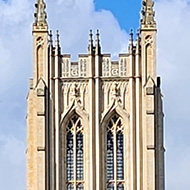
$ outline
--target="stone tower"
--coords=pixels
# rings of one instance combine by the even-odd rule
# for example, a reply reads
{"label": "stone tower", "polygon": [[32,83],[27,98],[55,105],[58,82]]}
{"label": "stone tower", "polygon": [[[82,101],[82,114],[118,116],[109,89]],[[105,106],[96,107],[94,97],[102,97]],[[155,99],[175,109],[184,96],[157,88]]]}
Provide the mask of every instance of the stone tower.
{"label": "stone tower", "polygon": [[88,49],[87,54],[79,54],[77,62],[71,61],[70,54],[61,53],[58,31],[55,44],[53,46],[52,35],[48,28],[45,9],[46,5],[44,0],[38,0],[36,4],[35,20],[33,24],[33,77],[30,81],[30,89],[27,99],[28,103],[27,126],[27,190],[164,190],[164,158],[162,97],[160,87],[160,80],[156,72],[156,34],[157,30],[154,18],[153,4],[152,0],[143,0],[142,9],[142,16],[139,33],[135,42],[132,31],[128,47],[128,53],[119,54],[117,61],[112,61],[110,54],[101,53],[99,30],[96,34],[96,39],[94,43],[92,31],[90,31]]}

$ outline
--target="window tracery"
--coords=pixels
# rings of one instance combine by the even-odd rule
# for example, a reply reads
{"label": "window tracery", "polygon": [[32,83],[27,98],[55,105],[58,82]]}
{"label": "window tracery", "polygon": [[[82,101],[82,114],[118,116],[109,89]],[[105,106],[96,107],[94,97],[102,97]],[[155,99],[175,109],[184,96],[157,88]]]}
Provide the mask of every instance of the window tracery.
{"label": "window tracery", "polygon": [[123,190],[124,188],[124,164],[123,160],[124,144],[123,146],[124,137],[123,133],[124,129],[121,120],[121,118],[116,115],[114,115],[110,120],[108,123],[106,130],[107,132],[107,142],[106,159],[107,187],[108,190]]}
{"label": "window tracery", "polygon": [[67,190],[72,190],[76,189],[79,190],[83,190],[84,178],[84,174],[83,176],[84,171],[84,167],[83,152],[83,128],[81,120],[77,115],[74,115],[68,123],[67,125],[66,132],[66,168]]}

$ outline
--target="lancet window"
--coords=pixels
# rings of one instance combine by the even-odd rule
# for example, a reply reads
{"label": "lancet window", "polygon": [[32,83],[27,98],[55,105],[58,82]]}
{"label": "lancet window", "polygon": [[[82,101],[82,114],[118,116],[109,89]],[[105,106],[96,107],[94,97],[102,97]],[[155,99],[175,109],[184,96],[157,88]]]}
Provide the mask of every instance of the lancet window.
{"label": "lancet window", "polygon": [[67,167],[66,172],[67,186],[67,190],[83,190],[84,188],[84,162],[83,158],[84,156],[83,151],[84,153],[83,146],[83,128],[81,120],[81,118],[76,115],[74,115],[68,123],[66,130],[66,163],[67,161],[66,166]]}
{"label": "lancet window", "polygon": [[123,132],[124,129],[122,123],[121,118],[116,115],[114,115],[110,120],[108,123],[106,130],[107,131],[106,136],[107,134],[107,141],[106,146],[107,144],[106,153],[106,162],[107,186],[107,190],[124,190],[124,164],[123,160],[124,154],[124,143],[123,145],[124,140],[124,136]]}

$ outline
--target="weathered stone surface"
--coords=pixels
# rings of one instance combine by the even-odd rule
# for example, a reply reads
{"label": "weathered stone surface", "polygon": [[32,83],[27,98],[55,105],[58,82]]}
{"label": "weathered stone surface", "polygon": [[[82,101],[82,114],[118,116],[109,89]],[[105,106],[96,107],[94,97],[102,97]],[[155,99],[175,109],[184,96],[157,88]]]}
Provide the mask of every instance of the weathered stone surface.
{"label": "weathered stone surface", "polygon": [[[66,190],[67,184],[72,184],[76,190],[78,184],[83,184],[85,190],[106,190],[109,183],[113,184],[115,190],[121,182],[126,190],[164,190],[164,180],[165,176],[164,171],[163,122],[162,98],[159,83],[157,87],[156,58],[156,24],[154,20],[153,4],[152,0],[143,0],[143,13],[140,33],[137,38],[137,42],[133,43],[133,33],[131,36],[128,48],[129,52],[125,54],[120,54],[117,61],[111,61],[111,54],[105,54],[101,53],[99,31],[97,31],[96,38],[96,46],[93,41],[92,32],[90,32],[88,50],[87,54],[80,54],[78,62],[72,62],[70,55],[60,53],[59,35],[57,32],[55,44],[53,47],[52,33],[48,34],[48,28],[46,20],[45,5],[44,1],[39,0],[38,3],[35,22],[33,26],[33,58],[34,62],[33,77],[30,81],[30,89],[27,99],[28,103],[27,124],[27,190]],[[80,131],[83,136],[83,166],[84,172],[83,179],[77,180],[77,155],[76,148],[77,140],[76,136]],[[108,131],[111,131],[113,138],[113,170],[114,176],[112,180],[107,179],[107,138]],[[75,147],[75,151],[73,151],[73,180],[67,179],[67,154],[69,141],[67,138],[68,130],[72,133],[73,147]],[[123,147],[123,178],[118,181],[117,172],[118,162],[116,155],[122,143]],[[76,115],[80,121],[80,125],[71,119]],[[121,132],[124,139],[118,142],[118,132]],[[113,126],[109,129],[108,124],[111,122]],[[72,128],[68,128],[70,120]]]}

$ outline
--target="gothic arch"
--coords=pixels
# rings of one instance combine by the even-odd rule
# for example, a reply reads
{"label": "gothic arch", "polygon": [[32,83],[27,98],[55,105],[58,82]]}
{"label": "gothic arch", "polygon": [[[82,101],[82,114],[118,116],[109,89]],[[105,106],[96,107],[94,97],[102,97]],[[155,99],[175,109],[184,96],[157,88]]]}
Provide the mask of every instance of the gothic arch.
{"label": "gothic arch", "polygon": [[114,100],[112,103],[112,104],[102,115],[101,123],[103,127],[105,124],[113,114],[114,112],[118,114],[124,121],[125,122],[129,122],[130,117],[126,110],[124,110],[122,106],[120,104],[120,100],[118,101],[119,100]]}
{"label": "gothic arch", "polygon": [[[86,177],[86,171],[85,173],[86,168],[85,159],[86,150],[88,150],[87,136],[89,128],[88,125],[88,114],[87,114],[82,110],[81,110],[79,106],[75,106],[74,102],[73,104],[63,115],[60,124],[60,135],[59,139],[60,161],[59,160],[61,170],[60,171],[60,182],[62,183],[61,186],[65,188],[64,190],[66,190],[66,183],[68,181],[67,166],[67,142],[68,126],[71,121],[74,118],[72,117],[76,117],[79,119],[75,122],[80,122],[81,127],[82,131],[83,140],[82,138],[83,145],[82,143],[83,149],[83,156],[81,159],[83,158],[83,179],[80,179],[80,183],[76,179],[73,183],[72,180],[67,184],[69,189],[70,186],[74,184],[76,185],[78,184],[81,189],[83,185],[85,188],[85,186],[84,182]],[[77,168],[77,167],[76,167],[72,170],[74,171],[75,169],[75,178],[77,174],[76,172]],[[75,138],[76,140],[78,132],[76,132],[73,138]],[[77,128],[77,124],[79,123],[72,122],[73,125],[76,125],[75,127]],[[74,146],[73,151],[76,151],[76,147],[75,148]]]}
{"label": "gothic arch", "polygon": [[[114,179],[115,181],[115,186],[118,185],[117,189],[118,188],[122,189],[122,184],[124,189],[128,189],[128,187],[127,180],[131,180],[129,178],[129,173],[131,169],[130,166],[131,159],[130,158],[132,155],[129,153],[132,146],[130,142],[132,130],[130,124],[130,118],[128,113],[124,110],[123,110],[121,106],[114,103],[106,112],[103,116],[102,118],[100,131],[101,137],[100,141],[101,141],[100,145],[101,152],[102,162],[100,163],[103,171],[102,181],[103,189],[108,189],[113,187],[109,186],[113,184],[109,183],[106,182],[108,182],[107,175],[107,168],[106,170],[107,164],[107,142],[108,144],[107,137],[107,128],[109,123],[114,116],[117,116],[119,121],[122,123],[123,131],[122,130],[123,136],[123,164],[124,168],[123,173],[123,179],[121,180]],[[117,125],[117,123],[114,124]],[[125,185],[124,183],[125,180]]]}

